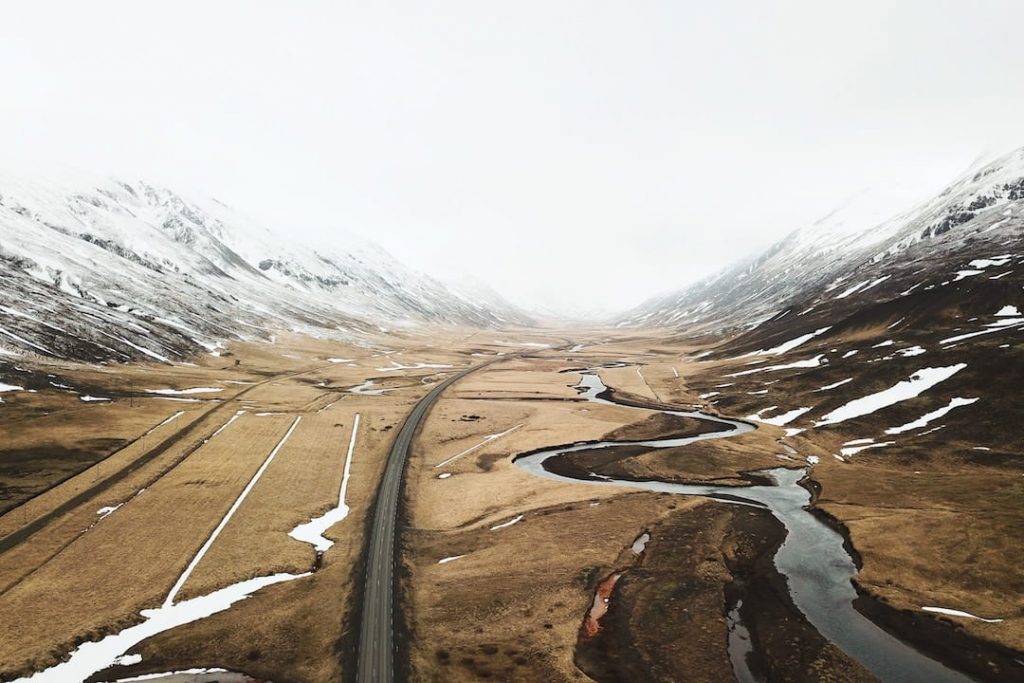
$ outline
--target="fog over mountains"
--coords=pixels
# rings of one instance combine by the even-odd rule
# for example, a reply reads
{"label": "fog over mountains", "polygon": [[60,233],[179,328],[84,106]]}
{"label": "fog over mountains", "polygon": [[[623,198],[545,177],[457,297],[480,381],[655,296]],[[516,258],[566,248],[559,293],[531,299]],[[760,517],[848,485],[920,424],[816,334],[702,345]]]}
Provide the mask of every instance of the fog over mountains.
{"label": "fog over mountains", "polygon": [[229,339],[269,338],[277,328],[347,339],[388,328],[430,324],[453,324],[485,327],[529,322],[529,318],[489,290],[450,289],[437,280],[404,266],[375,244],[353,237],[339,238],[340,247],[303,242],[301,238],[285,239],[217,200],[192,198],[140,181],[82,178],[39,181],[0,176],[0,354],[117,361],[138,360],[176,361],[204,349],[213,351]]}
{"label": "fog over mountains", "polygon": [[[483,327],[532,323],[533,319],[476,278],[443,282],[402,265],[377,245],[356,237],[337,238],[341,247],[287,239],[214,199],[195,199],[145,182],[77,177],[43,181],[0,176],[0,314],[0,352],[111,361],[145,359],[171,362],[201,350],[214,351],[230,339],[269,338],[275,328],[353,339],[388,328],[449,324]],[[906,297],[918,308],[941,300],[945,307],[963,287],[1006,290],[1015,286],[1013,245],[1021,240],[1024,196],[1024,150],[1016,150],[957,179],[935,197],[890,216],[886,202],[867,192],[810,226],[796,230],[763,253],[670,295],[652,299],[617,319],[620,327],[670,327],[695,335],[756,330],[756,338],[771,337],[774,331],[831,324],[865,305]]]}

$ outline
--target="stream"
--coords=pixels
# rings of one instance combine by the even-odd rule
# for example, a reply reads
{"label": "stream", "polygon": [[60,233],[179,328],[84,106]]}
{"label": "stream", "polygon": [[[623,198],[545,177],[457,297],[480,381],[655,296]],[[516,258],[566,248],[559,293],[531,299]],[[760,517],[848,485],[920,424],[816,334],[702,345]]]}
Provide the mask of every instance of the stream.
{"label": "stream", "polygon": [[[547,460],[572,452],[628,446],[640,446],[654,449],[678,447],[703,440],[735,436],[755,429],[750,424],[703,413],[661,410],[665,414],[699,419],[727,425],[727,430],[691,436],[637,441],[597,441],[556,447],[517,457],[514,463],[534,475],[559,481],[710,497],[722,502],[767,508],[786,528],[787,536],[773,559],[777,570],[786,577],[790,594],[796,606],[819,633],[886,683],[962,683],[971,679],[924,655],[885,631],[854,609],[853,602],[857,596],[851,580],[858,573],[854,561],[844,547],[843,537],[809,513],[810,493],[799,484],[807,469],[778,468],[763,471],[775,484],[739,487],[679,484],[654,480],[646,481],[621,480],[595,474],[587,478],[568,477],[550,471],[544,466]],[[585,371],[576,387],[582,398],[592,402],[624,408],[635,408],[603,398],[608,389],[597,374]],[[743,662],[746,654],[735,651],[750,647],[741,624],[736,623],[730,638],[730,653],[738,680],[753,681]],[[738,619],[738,609],[729,617],[732,622]]]}

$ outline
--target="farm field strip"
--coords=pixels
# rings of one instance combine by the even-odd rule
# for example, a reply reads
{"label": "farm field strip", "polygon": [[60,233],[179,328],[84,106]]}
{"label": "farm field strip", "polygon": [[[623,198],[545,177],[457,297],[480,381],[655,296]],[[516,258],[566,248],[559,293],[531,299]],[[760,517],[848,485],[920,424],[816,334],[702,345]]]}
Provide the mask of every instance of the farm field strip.
{"label": "farm field strip", "polygon": [[[267,457],[173,587],[167,598],[159,608],[142,610],[144,621],[96,641],[83,644],[73,651],[69,660],[19,680],[15,683],[36,683],[80,681],[115,664],[118,658],[134,646],[165,631],[196,621],[228,609],[234,604],[269,586],[309,576],[316,570],[294,573],[280,572],[263,575],[237,582],[202,595],[175,602],[174,599],[192,572],[253,489],[297,428],[303,416],[297,416],[281,439]],[[338,506],[329,510],[321,517],[294,527],[288,535],[295,539],[314,546],[319,553],[330,547],[331,542],[324,538],[305,540],[313,524],[321,533],[346,516],[348,509],[345,500],[350,474],[351,463],[359,427],[359,415],[356,413],[343,469],[342,481],[338,497]],[[323,541],[327,542],[326,548],[320,549]]]}
{"label": "farm field strip", "polygon": [[69,545],[0,596],[0,612],[15,614],[37,613],[38,618],[27,621],[0,640],[0,661],[15,663],[37,660],[49,663],[53,651],[68,650],[77,634],[99,633],[154,604],[160,604],[194,554],[222,518],[230,504],[245,485],[291,420],[277,417],[259,418],[246,416],[234,423],[222,436],[207,443],[123,507]]}
{"label": "farm field strip", "polygon": [[270,453],[242,491],[214,530],[175,583],[164,602],[165,607],[172,605],[178,592],[192,573],[198,564],[231,519],[241,504],[249,494],[280,450],[295,430],[302,418],[302,415],[296,417],[288,430]]}

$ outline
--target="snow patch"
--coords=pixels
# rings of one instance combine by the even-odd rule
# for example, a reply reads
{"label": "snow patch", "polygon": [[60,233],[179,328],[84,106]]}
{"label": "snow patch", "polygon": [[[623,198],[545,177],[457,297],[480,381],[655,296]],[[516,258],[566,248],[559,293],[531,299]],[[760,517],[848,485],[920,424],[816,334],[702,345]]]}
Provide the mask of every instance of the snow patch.
{"label": "snow patch", "polygon": [[817,427],[834,424],[873,413],[888,406],[916,397],[926,390],[944,381],[966,367],[966,363],[960,363],[951,366],[921,369],[914,373],[909,380],[902,381],[890,388],[850,402],[823,416],[814,426]]}

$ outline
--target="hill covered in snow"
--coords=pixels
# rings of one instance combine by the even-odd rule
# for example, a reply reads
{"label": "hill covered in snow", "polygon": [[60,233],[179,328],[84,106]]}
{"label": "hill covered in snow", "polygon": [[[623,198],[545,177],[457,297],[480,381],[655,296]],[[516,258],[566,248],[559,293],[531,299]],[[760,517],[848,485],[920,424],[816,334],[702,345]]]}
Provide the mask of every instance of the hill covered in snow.
{"label": "hill covered in snow", "polygon": [[985,277],[970,279],[984,270],[971,262],[986,263],[1019,253],[1024,221],[1024,149],[1018,149],[957,179],[935,197],[902,211],[893,211],[890,204],[869,192],[810,226],[796,230],[764,252],[691,287],[646,302],[619,319],[622,326],[675,327],[689,334],[736,334],[756,328],[756,337],[770,335],[777,322],[788,316],[790,321],[780,328],[800,324],[812,329],[816,320],[835,320],[864,306],[918,293],[920,303],[931,297],[921,295],[956,283],[955,289],[996,286]]}
{"label": "hill covered in snow", "polygon": [[0,174],[0,354],[15,357],[28,354],[88,360],[180,360],[202,349],[213,350],[229,339],[265,338],[280,329],[351,338],[385,328],[435,324],[455,324],[484,327],[528,323],[526,316],[492,292],[452,291],[436,280],[402,265],[377,245],[348,237],[341,248],[285,239],[217,200],[191,197],[146,182],[80,178],[41,181]]}

